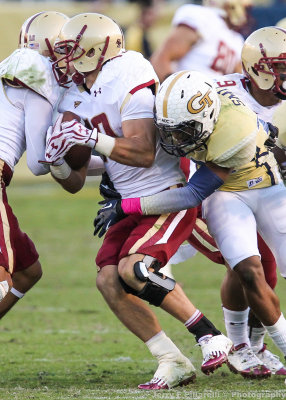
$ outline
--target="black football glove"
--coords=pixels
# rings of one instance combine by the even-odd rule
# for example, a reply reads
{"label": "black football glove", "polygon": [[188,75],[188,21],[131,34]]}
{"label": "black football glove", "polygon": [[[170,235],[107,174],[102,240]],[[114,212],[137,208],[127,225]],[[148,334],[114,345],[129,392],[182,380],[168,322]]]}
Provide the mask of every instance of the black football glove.
{"label": "black football glove", "polygon": [[114,199],[119,199],[122,197],[121,196],[116,190],[114,187],[114,186],[107,173],[108,172],[104,172],[102,175],[102,178],[99,187],[100,194],[105,200]]}
{"label": "black football glove", "polygon": [[278,137],[278,133],[279,131],[277,127],[268,122],[267,123],[269,130],[269,135],[267,139],[264,144],[270,150],[275,146],[277,137]]}
{"label": "black football glove", "polygon": [[126,215],[123,211],[121,207],[121,199],[111,199],[109,200],[105,200],[98,203],[104,206],[98,211],[97,216],[94,220],[94,234],[101,238],[107,231],[110,227],[122,219],[126,217]]}

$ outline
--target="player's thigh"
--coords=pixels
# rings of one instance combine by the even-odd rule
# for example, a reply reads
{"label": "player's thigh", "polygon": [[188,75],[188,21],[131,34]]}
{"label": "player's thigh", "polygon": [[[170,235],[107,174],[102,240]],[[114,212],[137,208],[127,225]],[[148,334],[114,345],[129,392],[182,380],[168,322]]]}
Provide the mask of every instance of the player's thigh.
{"label": "player's thigh", "polygon": [[286,188],[282,185],[275,185],[270,188],[262,189],[261,190],[259,205],[256,212],[257,226],[259,232],[272,251],[276,260],[276,262],[282,276],[286,277]]}
{"label": "player's thigh", "polygon": [[124,244],[120,253],[120,258],[121,260],[136,254],[139,255],[148,255],[157,259],[161,267],[163,267],[175,253],[179,247],[189,236],[195,224],[197,212],[195,208],[174,213],[157,216],[143,216]]}
{"label": "player's thigh", "polygon": [[214,238],[223,256],[232,269],[237,264],[241,261],[249,257],[259,254],[257,243],[257,234],[255,217],[252,210],[245,202],[240,199],[239,195],[233,192],[229,192],[217,191],[203,202],[203,216],[206,220],[209,231]]}

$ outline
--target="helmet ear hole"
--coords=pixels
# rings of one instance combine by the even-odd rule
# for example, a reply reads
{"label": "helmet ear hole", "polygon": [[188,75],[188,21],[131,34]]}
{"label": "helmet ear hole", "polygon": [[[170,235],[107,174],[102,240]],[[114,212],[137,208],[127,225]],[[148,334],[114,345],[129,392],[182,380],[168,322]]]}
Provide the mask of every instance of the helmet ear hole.
{"label": "helmet ear hole", "polygon": [[257,76],[259,76],[258,71],[252,66],[251,68],[253,73]]}
{"label": "helmet ear hole", "polygon": [[95,54],[95,50],[96,49],[92,48],[86,53],[86,57],[92,58],[90,57],[93,57]]}

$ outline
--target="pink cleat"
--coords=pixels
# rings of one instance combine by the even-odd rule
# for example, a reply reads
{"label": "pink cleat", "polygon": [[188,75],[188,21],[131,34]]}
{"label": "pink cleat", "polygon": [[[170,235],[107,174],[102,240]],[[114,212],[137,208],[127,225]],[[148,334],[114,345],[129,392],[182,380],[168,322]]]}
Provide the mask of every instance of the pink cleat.
{"label": "pink cleat", "polygon": [[201,368],[202,372],[208,375],[213,372],[223,364],[227,362],[227,358],[230,351],[233,346],[232,341],[227,337],[222,334],[210,337],[207,337],[199,342],[199,344],[201,347],[203,355],[203,362]]}
{"label": "pink cleat", "polygon": [[232,372],[241,374],[244,378],[255,379],[263,379],[271,377],[271,371],[265,365],[257,356],[253,351],[247,344],[243,343],[235,347],[233,352],[229,354],[227,364],[229,368]]}
{"label": "pink cleat", "polygon": [[277,355],[275,355],[267,349],[266,344],[264,344],[262,348],[258,352],[253,346],[252,349],[255,354],[264,365],[271,371],[272,375],[279,375],[286,376],[286,369],[285,367]]}

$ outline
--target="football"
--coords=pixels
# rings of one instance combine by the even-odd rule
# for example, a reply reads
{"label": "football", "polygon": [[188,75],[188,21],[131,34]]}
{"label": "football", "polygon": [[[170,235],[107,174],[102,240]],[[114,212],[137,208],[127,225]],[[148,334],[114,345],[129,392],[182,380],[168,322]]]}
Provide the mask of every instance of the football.
{"label": "football", "polygon": [[[83,167],[89,159],[92,151],[90,147],[78,145],[74,145],[67,153],[64,158],[65,160],[69,165],[72,169],[77,170]],[[71,112],[64,112],[62,122],[67,122],[72,120],[75,119],[80,122],[80,117],[77,115]]]}

